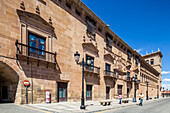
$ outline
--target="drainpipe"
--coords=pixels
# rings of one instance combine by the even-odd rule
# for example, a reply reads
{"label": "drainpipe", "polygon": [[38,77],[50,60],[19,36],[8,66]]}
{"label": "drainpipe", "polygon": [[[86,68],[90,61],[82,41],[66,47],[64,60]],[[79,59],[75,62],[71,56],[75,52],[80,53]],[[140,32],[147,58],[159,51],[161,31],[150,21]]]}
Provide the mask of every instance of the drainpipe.
{"label": "drainpipe", "polygon": [[32,70],[32,60],[31,62],[31,102],[33,105],[33,86],[32,73],[33,73]]}

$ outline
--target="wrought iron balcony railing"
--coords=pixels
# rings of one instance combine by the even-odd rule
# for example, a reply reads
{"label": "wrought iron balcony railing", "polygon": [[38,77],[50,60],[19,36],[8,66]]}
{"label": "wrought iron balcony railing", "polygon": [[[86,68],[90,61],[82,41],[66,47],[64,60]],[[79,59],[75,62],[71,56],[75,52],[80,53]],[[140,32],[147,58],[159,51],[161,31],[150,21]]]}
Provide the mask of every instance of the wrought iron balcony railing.
{"label": "wrought iron balcony railing", "polygon": [[115,74],[116,73],[111,71],[105,70],[104,70],[105,74],[105,76],[117,78],[119,77]]}
{"label": "wrought iron balcony railing", "polygon": [[131,81],[133,80],[129,77],[127,77],[127,81]]}
{"label": "wrought iron balcony railing", "polygon": [[56,63],[56,53],[54,53],[47,51],[43,50],[33,47],[30,46],[25,44],[20,43],[19,44],[18,39],[15,44],[17,49],[17,54],[16,52],[17,56],[20,55],[25,56],[31,58],[38,59],[36,60],[41,60],[53,63],[57,64]]}
{"label": "wrought iron balcony railing", "polygon": [[92,66],[90,65],[88,66],[89,65],[85,66],[85,70],[84,71],[98,74],[99,76],[100,72],[100,67]]}
{"label": "wrought iron balcony railing", "polygon": [[96,27],[89,22],[87,20],[87,32],[94,36],[96,36]]}

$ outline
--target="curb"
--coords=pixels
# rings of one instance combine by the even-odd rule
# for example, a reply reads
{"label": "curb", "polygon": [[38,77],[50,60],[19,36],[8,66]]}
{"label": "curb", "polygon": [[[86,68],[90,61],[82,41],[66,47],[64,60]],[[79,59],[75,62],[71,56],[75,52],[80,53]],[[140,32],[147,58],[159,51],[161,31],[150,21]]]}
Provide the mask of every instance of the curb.
{"label": "curb", "polygon": [[[139,105],[136,103],[133,104],[133,103],[129,105],[126,105],[115,107],[110,108],[106,109],[99,110],[93,111],[88,111],[83,113],[93,113],[91,112],[95,113],[96,112],[100,112],[113,109],[126,107],[134,105]],[[163,98],[154,100],[144,103],[144,105],[150,103],[155,102],[160,100],[164,100],[162,99]]]}
{"label": "curb", "polygon": [[[126,105],[127,104],[120,106],[115,107],[113,106],[114,107],[99,110],[94,111],[96,110],[92,111],[90,111],[86,110],[88,111],[81,110],[76,112],[77,113],[93,113],[105,111],[114,109],[128,107],[128,106],[132,106],[136,105],[137,107],[138,103],[139,102],[134,102],[136,103],[133,103]],[[46,112],[59,113],[61,113],[56,111],[50,110],[39,108],[33,106],[27,105],[23,105],[25,106],[32,107],[33,108],[42,110]],[[147,102],[143,103],[144,105],[147,104],[154,102],[155,102],[166,99],[167,98],[159,98],[161,99],[156,99],[149,101],[145,101]],[[72,110],[68,112],[72,113],[76,113],[74,112],[76,111]]]}

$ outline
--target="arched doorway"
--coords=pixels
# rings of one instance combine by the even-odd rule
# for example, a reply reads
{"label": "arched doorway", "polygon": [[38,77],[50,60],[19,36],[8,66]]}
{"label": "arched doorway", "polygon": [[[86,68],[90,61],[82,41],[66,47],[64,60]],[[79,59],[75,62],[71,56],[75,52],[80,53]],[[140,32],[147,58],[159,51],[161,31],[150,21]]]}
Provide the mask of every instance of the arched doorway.
{"label": "arched doorway", "polygon": [[4,63],[0,61],[0,103],[4,103],[15,102],[15,98],[18,84],[19,78],[17,74],[11,67]]}

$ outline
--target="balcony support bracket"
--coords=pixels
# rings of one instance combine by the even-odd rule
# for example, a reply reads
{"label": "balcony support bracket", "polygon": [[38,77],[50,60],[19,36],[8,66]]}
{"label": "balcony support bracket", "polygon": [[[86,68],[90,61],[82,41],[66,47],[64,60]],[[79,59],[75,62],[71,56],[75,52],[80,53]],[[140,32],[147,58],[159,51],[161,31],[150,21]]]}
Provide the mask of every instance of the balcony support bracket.
{"label": "balcony support bracket", "polygon": [[29,63],[29,57],[27,57],[27,66]]}
{"label": "balcony support bracket", "polygon": [[37,66],[39,67],[39,64],[40,60],[38,60],[38,62]]}

